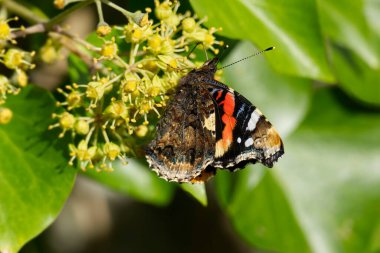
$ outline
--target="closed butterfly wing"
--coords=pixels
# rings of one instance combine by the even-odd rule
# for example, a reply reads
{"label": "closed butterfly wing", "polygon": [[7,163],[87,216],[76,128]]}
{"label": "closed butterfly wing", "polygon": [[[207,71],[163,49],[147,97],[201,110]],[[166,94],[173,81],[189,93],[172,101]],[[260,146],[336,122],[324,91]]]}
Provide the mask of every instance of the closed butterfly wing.
{"label": "closed butterfly wing", "polygon": [[164,114],[157,127],[157,131],[155,139],[149,144],[146,150],[146,156],[151,168],[158,173],[159,176],[169,181],[186,182],[202,180],[214,174],[214,171],[206,170],[207,166],[212,163],[214,158],[215,128],[215,114],[210,114],[214,109],[214,104],[208,93],[208,91],[201,86],[194,87],[185,83],[178,87],[177,91],[166,109]]}
{"label": "closed butterfly wing", "polygon": [[169,181],[186,182],[204,182],[216,173],[216,168],[227,168],[231,170],[244,167],[248,163],[254,163],[259,162],[269,167],[273,165],[284,152],[283,143],[277,132],[257,108],[241,95],[214,79],[214,75],[217,69],[218,57],[206,62],[201,68],[192,70],[179,82],[177,90],[158,125],[156,137],[147,147],[146,156],[151,168],[163,178]]}
{"label": "closed butterfly wing", "polygon": [[272,125],[260,111],[242,95],[223,84],[214,80],[209,80],[207,87],[217,106],[216,115],[216,122],[222,130],[217,132],[216,136],[215,155],[215,160],[212,165],[218,168],[228,168],[232,170],[243,167],[248,163],[254,163],[259,162],[268,167],[272,167],[274,162],[284,153],[283,143],[279,135]]}

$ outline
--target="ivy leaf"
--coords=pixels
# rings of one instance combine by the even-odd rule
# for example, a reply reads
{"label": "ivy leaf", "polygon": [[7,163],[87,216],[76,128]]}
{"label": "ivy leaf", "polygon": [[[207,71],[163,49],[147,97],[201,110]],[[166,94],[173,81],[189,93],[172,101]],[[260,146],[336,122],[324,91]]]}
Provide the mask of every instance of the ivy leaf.
{"label": "ivy leaf", "polygon": [[168,204],[172,199],[174,191],[174,185],[167,182],[160,178],[154,173],[147,168],[147,166],[140,161],[133,159],[128,159],[128,165],[124,165],[120,162],[115,163],[112,167],[116,170],[110,173],[104,172],[97,172],[93,170],[89,170],[84,174],[109,187],[134,198],[140,201],[160,206]]}
{"label": "ivy leaf", "polygon": [[362,61],[360,57],[356,56],[355,53],[335,47],[333,51],[332,57],[336,74],[339,80],[339,84],[347,93],[363,102],[372,104],[380,106],[380,86],[378,80],[380,80],[380,68],[376,69],[371,68],[366,62]]}
{"label": "ivy leaf", "polygon": [[71,54],[70,54],[68,58],[69,66],[68,70],[70,78],[71,81],[77,83],[86,83],[88,80],[89,75],[90,77],[90,71],[88,67],[84,61],[79,57],[77,55]]}
{"label": "ivy leaf", "polygon": [[[111,173],[101,172],[97,172],[93,170],[89,170],[85,172],[85,175],[121,193],[125,194],[143,202],[153,204],[159,206],[163,206],[169,204],[172,199],[174,192],[178,185],[177,184],[168,182],[160,178],[154,173],[141,161],[134,159],[128,159],[128,165],[124,165],[120,162],[114,163],[113,167],[115,170]],[[187,192],[204,206],[207,206],[207,196],[204,184],[181,184],[180,187]]]}
{"label": "ivy leaf", "polygon": [[378,252],[380,248],[379,242],[380,220],[378,214],[380,207],[380,155],[380,113],[368,112],[350,108],[340,101],[345,98],[330,89],[323,89],[316,94],[311,110],[305,120],[297,130],[285,140],[285,154],[273,170],[257,174],[258,167],[244,169],[235,179],[235,185],[232,181],[226,184],[228,193],[222,181],[231,180],[218,176],[218,194],[226,208],[237,231],[249,242],[257,247],[269,250],[288,252]]}
{"label": "ivy leaf", "polygon": [[[235,178],[235,187],[231,194],[234,194],[225,203],[228,212],[236,229],[244,239],[253,244],[255,247],[272,251],[283,252],[311,252],[310,248],[298,220],[297,216],[294,212],[287,196],[280,181],[273,172],[259,165],[250,165]],[[218,191],[224,188],[219,179],[216,180],[218,187]],[[229,175],[222,175],[226,178]],[[275,167],[273,170],[279,169]]]}
{"label": "ivy leaf", "polygon": [[380,64],[376,47],[379,42],[379,37],[376,38],[376,31],[372,30],[367,20],[365,7],[367,4],[365,0],[346,1],[342,0],[340,1],[318,0],[318,4],[322,29],[324,34],[336,43],[346,46],[356,53],[361,59],[363,61],[372,68],[378,68]]}
{"label": "ivy leaf", "polygon": [[13,118],[10,124],[0,126],[0,152],[1,156],[0,175],[0,252],[16,252],[28,241],[37,235],[53,222],[62,208],[71,191],[75,177],[74,169],[66,168],[68,158],[63,154],[61,145],[56,142],[57,134],[47,130],[50,117],[56,105],[50,93],[39,88],[28,86],[19,95],[9,97],[6,104],[13,112]]}
{"label": "ivy leaf", "polygon": [[208,203],[207,198],[206,189],[205,184],[201,183],[192,184],[190,183],[183,183],[185,184],[181,184],[181,187],[184,191],[188,193],[193,197],[201,204],[206,207]]}
{"label": "ivy leaf", "polygon": [[224,1],[205,0],[201,1],[191,0],[191,4],[199,16],[208,16],[207,26],[223,27],[222,35],[238,39],[248,39],[261,49],[264,49],[270,46],[274,46],[278,49],[276,53],[267,56],[269,62],[278,72],[330,82],[334,81],[334,77],[330,71],[325,54],[324,45],[318,21],[317,7],[315,1],[311,0],[295,0],[285,1],[275,0],[270,2],[263,0],[246,0]]}

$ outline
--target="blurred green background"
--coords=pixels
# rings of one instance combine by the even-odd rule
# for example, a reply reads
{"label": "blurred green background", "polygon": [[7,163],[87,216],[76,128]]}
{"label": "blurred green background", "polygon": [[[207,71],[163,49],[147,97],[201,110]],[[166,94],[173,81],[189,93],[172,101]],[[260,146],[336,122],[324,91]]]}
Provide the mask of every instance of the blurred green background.
{"label": "blurred green background", "polygon": [[[275,50],[224,69],[224,82],[245,96],[263,112],[280,133],[284,140],[285,154],[272,170],[253,164],[235,173],[219,171],[216,177],[206,185],[207,199],[203,188],[199,186],[178,186],[163,181],[150,172],[144,163],[132,161],[128,167],[109,174],[90,173],[78,177],[73,191],[60,216],[48,229],[27,244],[21,252],[220,252],[380,252],[380,0],[374,0],[269,0],[191,0],[181,2],[181,11],[192,9],[200,17],[209,16],[205,26],[223,27],[223,31],[218,35],[232,45],[223,58],[222,66],[243,58],[260,49],[275,46]],[[69,174],[67,182],[56,182],[67,188],[67,192],[49,192],[49,197],[58,200],[53,217],[37,229],[20,229],[24,239],[19,242],[20,247],[37,231],[42,231],[55,217],[70,191],[74,176]],[[46,215],[42,209],[31,212],[41,199],[20,208],[20,214],[26,214],[25,222],[33,225],[38,215]],[[114,2],[132,11],[155,5],[152,0]],[[109,9],[105,15],[107,22],[118,24],[120,17]],[[49,6],[39,3],[46,13],[53,13]],[[87,9],[94,16],[94,8]],[[16,98],[11,103],[18,104]]]}

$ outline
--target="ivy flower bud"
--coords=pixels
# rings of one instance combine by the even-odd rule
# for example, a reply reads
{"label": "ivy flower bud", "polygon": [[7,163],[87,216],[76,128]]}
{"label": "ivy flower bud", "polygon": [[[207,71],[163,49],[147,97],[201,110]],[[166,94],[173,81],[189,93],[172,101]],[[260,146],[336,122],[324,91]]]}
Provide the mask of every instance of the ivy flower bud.
{"label": "ivy flower bud", "polygon": [[173,53],[174,51],[175,41],[168,39],[164,39],[166,40],[163,40],[161,47],[160,53],[163,54],[169,55]]}
{"label": "ivy flower bud", "polygon": [[182,27],[185,32],[189,32],[190,33],[194,31],[196,27],[196,23],[194,18],[190,17],[186,18],[182,21]]}
{"label": "ivy flower bud", "polygon": [[147,102],[143,102],[140,106],[140,112],[138,112],[142,115],[147,114],[152,108],[152,106]]}
{"label": "ivy flower bud", "polygon": [[156,4],[155,13],[156,17],[160,20],[163,20],[168,18],[172,13],[172,9],[170,5],[171,5],[170,1],[166,1],[162,3],[161,3],[157,0],[155,0],[155,6]]}
{"label": "ivy flower bud", "polygon": [[150,49],[153,53],[157,53],[160,52],[161,48],[162,41],[163,41],[162,37],[156,34],[154,35],[152,35],[148,40],[148,45]]}
{"label": "ivy flower bud", "polygon": [[148,26],[141,27],[137,25],[134,23],[128,23],[124,28],[124,33],[126,42],[138,43],[143,41],[150,37],[153,33],[151,26],[147,25]]}
{"label": "ivy flower bud", "polygon": [[66,1],[64,0],[54,0],[54,6],[58,9],[63,9],[65,7],[66,3]]}
{"label": "ivy flower bud", "polygon": [[135,91],[140,81],[134,76],[130,75],[128,76],[126,76],[126,78],[123,82],[123,91],[127,93],[129,93]]}
{"label": "ivy flower bud", "polygon": [[20,69],[16,69],[15,76],[15,80],[18,85],[22,87],[25,87],[28,83],[28,77],[26,73],[24,73],[26,72]]}
{"label": "ivy flower bud", "polygon": [[176,30],[176,28],[180,23],[180,19],[178,15],[174,13],[173,13],[170,15],[164,20],[165,24],[167,24],[167,25],[175,30]]}
{"label": "ivy flower bud", "polygon": [[91,82],[89,82],[87,86],[86,95],[87,97],[93,99],[98,100],[102,98],[105,92],[105,90],[104,86],[101,82],[93,81]]}
{"label": "ivy flower bud", "polygon": [[124,32],[125,36],[125,40],[128,42],[132,42],[135,43],[139,42],[142,38],[142,33],[143,35],[142,29],[134,24],[130,23],[126,26],[125,27]]}
{"label": "ivy flower bud", "polygon": [[161,89],[162,85],[161,80],[158,76],[154,76],[152,81],[152,85],[149,87],[148,87],[146,92],[148,96],[154,97],[158,96],[161,92]]}
{"label": "ivy flower bud", "polygon": [[7,108],[0,108],[0,124],[8,124],[11,120],[13,116],[13,114],[11,110]]}
{"label": "ivy flower bud", "polygon": [[108,41],[103,44],[100,52],[101,56],[108,59],[112,59],[116,56],[118,51],[118,47],[113,38],[112,41]]}
{"label": "ivy flower bud", "polygon": [[7,77],[3,75],[0,75],[0,100],[1,102],[1,97],[2,95],[6,95],[8,88],[9,84],[10,85],[9,81]]}
{"label": "ivy flower bud", "polygon": [[147,90],[147,94],[152,97],[154,97],[158,96],[161,92],[161,88],[158,86],[151,86],[153,87],[149,87]]}
{"label": "ivy flower bud", "polygon": [[107,23],[103,22],[101,23],[99,23],[97,27],[96,32],[99,37],[104,37],[111,33],[112,29]]}
{"label": "ivy flower bud", "polygon": [[116,159],[120,154],[121,151],[119,146],[111,142],[107,142],[103,147],[103,151],[107,158],[112,161]]}
{"label": "ivy flower bud", "polygon": [[176,69],[178,67],[177,60],[177,59],[171,56],[167,55],[159,55],[158,57],[161,62],[158,63],[158,66],[163,69]]}
{"label": "ivy flower bud", "polygon": [[203,41],[205,46],[207,47],[211,47],[215,42],[215,38],[212,34],[208,33],[206,33]]}
{"label": "ivy flower bud", "polygon": [[148,127],[145,125],[141,125],[137,127],[135,131],[136,136],[140,137],[141,138],[145,137],[147,135],[148,131]]}
{"label": "ivy flower bud", "polygon": [[80,106],[82,101],[81,97],[81,93],[80,93],[77,91],[74,90],[68,94],[66,100],[68,105],[68,109],[70,110],[72,109]]}
{"label": "ivy flower bud", "polygon": [[77,158],[81,161],[90,161],[94,156],[96,152],[96,147],[92,147],[88,148],[88,146],[85,140],[81,140],[78,145],[78,146],[74,151]]}
{"label": "ivy flower bud", "polygon": [[106,108],[105,112],[115,118],[119,118],[117,117],[123,118],[127,118],[128,116],[128,110],[124,102],[122,101],[114,101],[116,100],[112,101],[110,105]]}
{"label": "ivy flower bud", "polygon": [[110,82],[109,78],[105,77],[103,77],[99,79],[99,83],[100,81],[104,86],[105,94],[107,94],[112,91],[113,87],[112,82]]}
{"label": "ivy flower bud", "polygon": [[76,121],[74,116],[71,114],[67,112],[64,112],[60,117],[59,123],[60,125],[64,130],[71,129],[74,127],[75,121]]}
{"label": "ivy flower bud", "polygon": [[0,40],[9,40],[11,37],[11,30],[10,26],[9,26],[7,21],[3,20],[1,20],[0,23]]}
{"label": "ivy flower bud", "polygon": [[143,67],[145,69],[152,72],[153,73],[157,72],[158,71],[158,67],[156,63],[156,60],[148,60],[144,62]]}
{"label": "ivy flower bud", "polygon": [[4,63],[7,68],[11,69],[15,69],[21,66],[23,62],[24,52],[17,49],[9,49],[6,53],[4,57]]}
{"label": "ivy flower bud", "polygon": [[131,93],[132,97],[134,97],[135,98],[140,96],[141,94],[141,92],[137,89],[135,90]]}
{"label": "ivy flower bud", "polygon": [[86,135],[89,131],[90,126],[89,125],[87,121],[83,120],[78,120],[75,124],[75,132],[81,135]]}
{"label": "ivy flower bud", "polygon": [[49,64],[54,62],[59,58],[59,54],[57,48],[52,39],[48,39],[44,45],[41,48],[39,52],[39,55],[42,61]]}

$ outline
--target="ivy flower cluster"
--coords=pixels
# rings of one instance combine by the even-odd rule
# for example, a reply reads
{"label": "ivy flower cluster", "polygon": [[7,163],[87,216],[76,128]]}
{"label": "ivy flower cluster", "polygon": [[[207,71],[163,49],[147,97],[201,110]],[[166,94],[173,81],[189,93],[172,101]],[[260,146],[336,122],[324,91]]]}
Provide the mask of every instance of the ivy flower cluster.
{"label": "ivy flower cluster", "polygon": [[100,19],[96,32],[101,43],[97,46],[86,41],[86,48],[91,51],[95,63],[100,67],[89,82],[69,84],[62,89],[57,90],[66,98],[57,105],[61,107],[61,112],[52,116],[58,121],[49,128],[61,128],[60,136],[71,135],[74,141],[69,146],[71,159],[70,164],[78,163],[81,169],[95,168],[99,171],[112,171],[112,161],[118,158],[125,162],[127,156],[139,156],[141,148],[154,133],[155,123],[161,116],[163,108],[167,105],[170,93],[177,84],[180,78],[190,70],[202,64],[187,56],[191,49],[200,44],[206,50],[210,50],[217,55],[218,47],[224,43],[216,39],[214,35],[219,29],[215,28],[207,29],[201,26],[205,19],[199,20],[189,12],[182,14],[178,12],[179,2],[155,0],[154,16],[160,21],[156,24],[149,17],[152,13],[151,9],[147,8],[145,13],[139,12],[131,13],[112,3],[110,6],[122,12],[128,19],[128,23],[123,26],[116,26],[112,28],[104,21],[101,11],[101,5],[97,5]]}
{"label": "ivy flower cluster", "polygon": [[16,41],[12,37],[12,32],[24,29],[23,27],[14,28],[10,26],[10,22],[19,20],[17,17],[7,19],[3,17],[0,17],[0,62],[4,67],[8,69],[11,74],[7,76],[3,74],[0,74],[0,124],[8,124],[12,118],[12,112],[10,109],[3,106],[5,103],[9,95],[15,95],[19,93],[21,89],[28,84],[28,78],[26,71],[34,68],[34,64],[32,64],[32,59],[34,55],[34,52],[29,52],[16,48]]}

